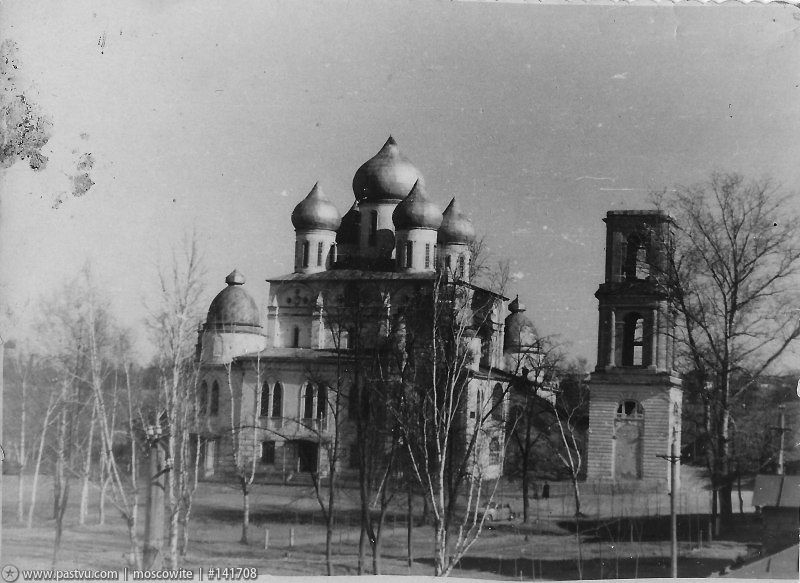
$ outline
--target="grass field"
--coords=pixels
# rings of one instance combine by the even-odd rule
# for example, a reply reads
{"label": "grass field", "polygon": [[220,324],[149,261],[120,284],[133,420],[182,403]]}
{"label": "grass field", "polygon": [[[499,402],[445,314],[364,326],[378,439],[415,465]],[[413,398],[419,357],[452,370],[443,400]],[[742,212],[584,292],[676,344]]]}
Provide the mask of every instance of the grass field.
{"label": "grass field", "polygon": [[[601,493],[587,486],[584,490],[582,509],[586,516],[577,524],[568,484],[555,483],[549,500],[531,500],[532,519],[527,525],[518,520],[490,525],[459,565],[453,576],[490,579],[577,579],[579,556],[583,578],[669,577],[669,543],[668,496]],[[257,485],[251,497],[251,544],[239,544],[241,495],[232,487],[217,483],[202,483],[196,495],[189,550],[183,564],[186,568],[233,567],[257,567],[261,575],[325,575],[325,527],[310,486]],[[687,483],[680,505],[679,531],[680,549],[679,574],[683,577],[704,577],[720,571],[735,561],[756,552],[761,529],[752,512],[736,516],[732,525],[719,540],[707,541],[708,516],[704,514],[709,495],[697,484]],[[124,523],[109,503],[105,525],[97,525],[97,508],[93,506],[86,526],[77,525],[77,485],[74,484],[57,569],[123,569],[128,548]],[[53,521],[47,515],[53,511],[50,479],[42,479],[34,528],[28,529],[16,522],[17,477],[4,477],[3,564],[11,563],[20,568],[50,568],[52,564]],[[405,497],[400,497],[396,510],[388,516],[383,547],[383,574],[432,575],[432,527],[415,525],[413,537],[414,563],[407,567]],[[358,544],[357,491],[341,490],[341,510],[334,536],[335,574],[346,575],[356,573]],[[518,513],[522,511],[516,485],[504,485],[498,496]],[[269,530],[269,549],[264,549],[265,529]],[[289,539],[293,529],[295,545],[290,548]],[[416,522],[422,507],[418,504]]]}

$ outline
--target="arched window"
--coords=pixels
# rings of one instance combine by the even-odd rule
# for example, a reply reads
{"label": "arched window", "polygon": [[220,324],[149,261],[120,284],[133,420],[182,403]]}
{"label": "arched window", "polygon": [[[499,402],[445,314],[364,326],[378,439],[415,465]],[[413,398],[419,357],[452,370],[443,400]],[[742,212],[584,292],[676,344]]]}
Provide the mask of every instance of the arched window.
{"label": "arched window", "polygon": [[375,246],[376,244],[377,237],[378,215],[377,211],[371,211],[370,216],[370,225],[368,241],[369,246]]}
{"label": "arched window", "polygon": [[328,259],[327,264],[329,267],[336,263],[337,259],[338,259],[337,254],[337,247],[335,243],[330,246]]}
{"label": "arched window", "polygon": [[262,386],[260,398],[260,417],[269,417],[269,395],[270,397],[269,383],[265,381]]}
{"label": "arched window", "polygon": [[208,411],[208,386],[206,381],[203,381],[200,388],[199,397],[199,415],[206,415]]}
{"label": "arched window", "polygon": [[465,257],[463,254],[458,256],[458,278],[463,279],[465,275]]}
{"label": "arched window", "polygon": [[302,244],[302,267],[309,267],[309,242],[305,240]]}
{"label": "arched window", "polygon": [[501,456],[502,450],[499,439],[497,437],[493,437],[490,441],[489,448],[489,453],[490,463],[495,464],[499,463],[501,460]]}
{"label": "arched window", "polygon": [[616,414],[616,419],[633,420],[642,419],[644,416],[644,411],[642,405],[638,402],[634,400],[626,400],[619,403]]}
{"label": "arched window", "polygon": [[298,326],[293,327],[292,347],[298,348],[299,347],[300,339],[300,330]]}
{"label": "arched window", "polygon": [[407,241],[405,245],[405,268],[411,268],[413,264],[413,242]]}
{"label": "arched window", "polygon": [[307,383],[305,388],[305,392],[303,396],[303,419],[314,419],[314,408],[315,388],[313,384]]}
{"label": "arched window", "polygon": [[212,386],[210,398],[209,409],[209,413],[212,417],[218,415],[219,411],[219,405],[220,391],[218,382],[215,380]]}
{"label": "arched window", "polygon": [[323,262],[323,254],[324,244],[322,241],[318,242],[317,251],[317,266],[321,266]]}
{"label": "arched window", "polygon": [[448,256],[445,256],[445,268],[449,271],[451,267],[452,258],[450,255],[446,255]]}
{"label": "arched window", "polygon": [[283,387],[280,382],[276,382],[274,387],[272,401],[272,417],[279,418],[283,417],[282,400],[283,402]]}
{"label": "arched window", "polygon": [[640,279],[646,279],[649,275],[649,266],[647,260],[647,247],[643,238],[639,235],[634,233],[628,238],[627,243],[624,271],[625,278],[629,280]]}
{"label": "arched window", "polygon": [[327,409],[327,388],[323,385],[318,385],[317,390],[317,418],[323,421],[326,417]]}
{"label": "arched window", "polygon": [[627,315],[624,320],[623,331],[623,343],[622,366],[641,366],[645,365],[644,319],[640,314],[634,312]]}
{"label": "arched window", "polygon": [[498,421],[502,421],[503,417],[503,397],[504,397],[502,385],[499,383],[495,383],[492,393],[492,409],[491,414],[492,418]]}
{"label": "arched window", "polygon": [[425,247],[424,266],[425,270],[430,268],[430,260],[431,244],[426,242]]}

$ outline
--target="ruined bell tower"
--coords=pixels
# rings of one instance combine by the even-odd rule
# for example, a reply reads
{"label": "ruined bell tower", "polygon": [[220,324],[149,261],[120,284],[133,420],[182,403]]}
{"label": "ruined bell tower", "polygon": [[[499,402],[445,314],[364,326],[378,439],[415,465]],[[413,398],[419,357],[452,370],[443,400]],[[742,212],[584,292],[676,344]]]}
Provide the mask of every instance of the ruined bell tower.
{"label": "ruined bell tower", "polygon": [[606,218],[606,249],[605,278],[595,295],[599,301],[598,353],[597,364],[590,383],[590,418],[587,479],[591,481],[665,483],[669,480],[669,463],[661,456],[670,455],[671,440],[676,439],[676,450],[680,451],[682,381],[674,370],[675,344],[674,338],[675,314],[663,281],[668,265],[672,244],[672,218],[662,211],[608,211]]}

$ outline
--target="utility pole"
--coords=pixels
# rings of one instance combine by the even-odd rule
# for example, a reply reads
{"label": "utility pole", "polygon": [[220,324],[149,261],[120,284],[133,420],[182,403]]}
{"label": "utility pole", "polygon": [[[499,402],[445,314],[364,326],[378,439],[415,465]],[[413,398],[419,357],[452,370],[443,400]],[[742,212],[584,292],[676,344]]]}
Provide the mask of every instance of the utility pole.
{"label": "utility pole", "polygon": [[781,403],[778,407],[780,418],[779,426],[780,436],[779,448],[777,466],[777,475],[784,475],[784,460],[785,434],[786,430],[785,425],[785,405]]}
{"label": "utility pole", "polygon": [[159,425],[150,425],[145,429],[149,448],[149,474],[145,523],[145,538],[142,555],[142,569],[158,569],[161,565],[161,552],[163,544],[165,476],[169,468],[165,466],[161,429]]}
{"label": "utility pole", "polygon": [[678,485],[678,469],[680,461],[680,455],[677,451],[677,430],[673,428],[669,455],[661,455],[657,456],[670,462],[670,524],[671,546],[671,578],[678,578],[678,555],[677,532],[677,507]]}

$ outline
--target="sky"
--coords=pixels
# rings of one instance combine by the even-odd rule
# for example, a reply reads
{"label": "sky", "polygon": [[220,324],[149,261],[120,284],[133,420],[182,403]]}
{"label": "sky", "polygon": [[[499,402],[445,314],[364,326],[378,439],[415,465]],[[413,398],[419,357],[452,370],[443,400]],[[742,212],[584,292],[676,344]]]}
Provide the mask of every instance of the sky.
{"label": "sky", "polygon": [[[425,177],[428,194],[442,208],[456,195],[495,259],[509,259],[515,279],[506,295],[518,295],[542,334],[558,335],[572,355],[596,363],[597,291],[604,271],[604,217],[607,210],[648,208],[650,191],[697,183],[716,171],[736,171],[755,178],[771,177],[792,194],[800,183],[800,107],[799,10],[787,5],[541,5],[469,2],[391,1],[148,1],[121,3],[4,1],[0,7],[0,33],[19,44],[20,75],[54,123],[47,170],[35,174],[21,163],[0,174],[0,289],[13,311],[31,315],[38,297],[52,293],[89,261],[121,320],[138,331],[140,352],[147,355],[143,318],[158,289],[156,271],[193,231],[198,234],[207,267],[206,296],[209,303],[235,267],[247,277],[246,287],[263,307],[267,278],[293,271],[291,210],[318,182],[343,215],[353,202],[351,179],[359,166],[377,152],[390,134]],[[81,153],[92,153],[94,186],[81,197],[71,195],[69,178]]]}

